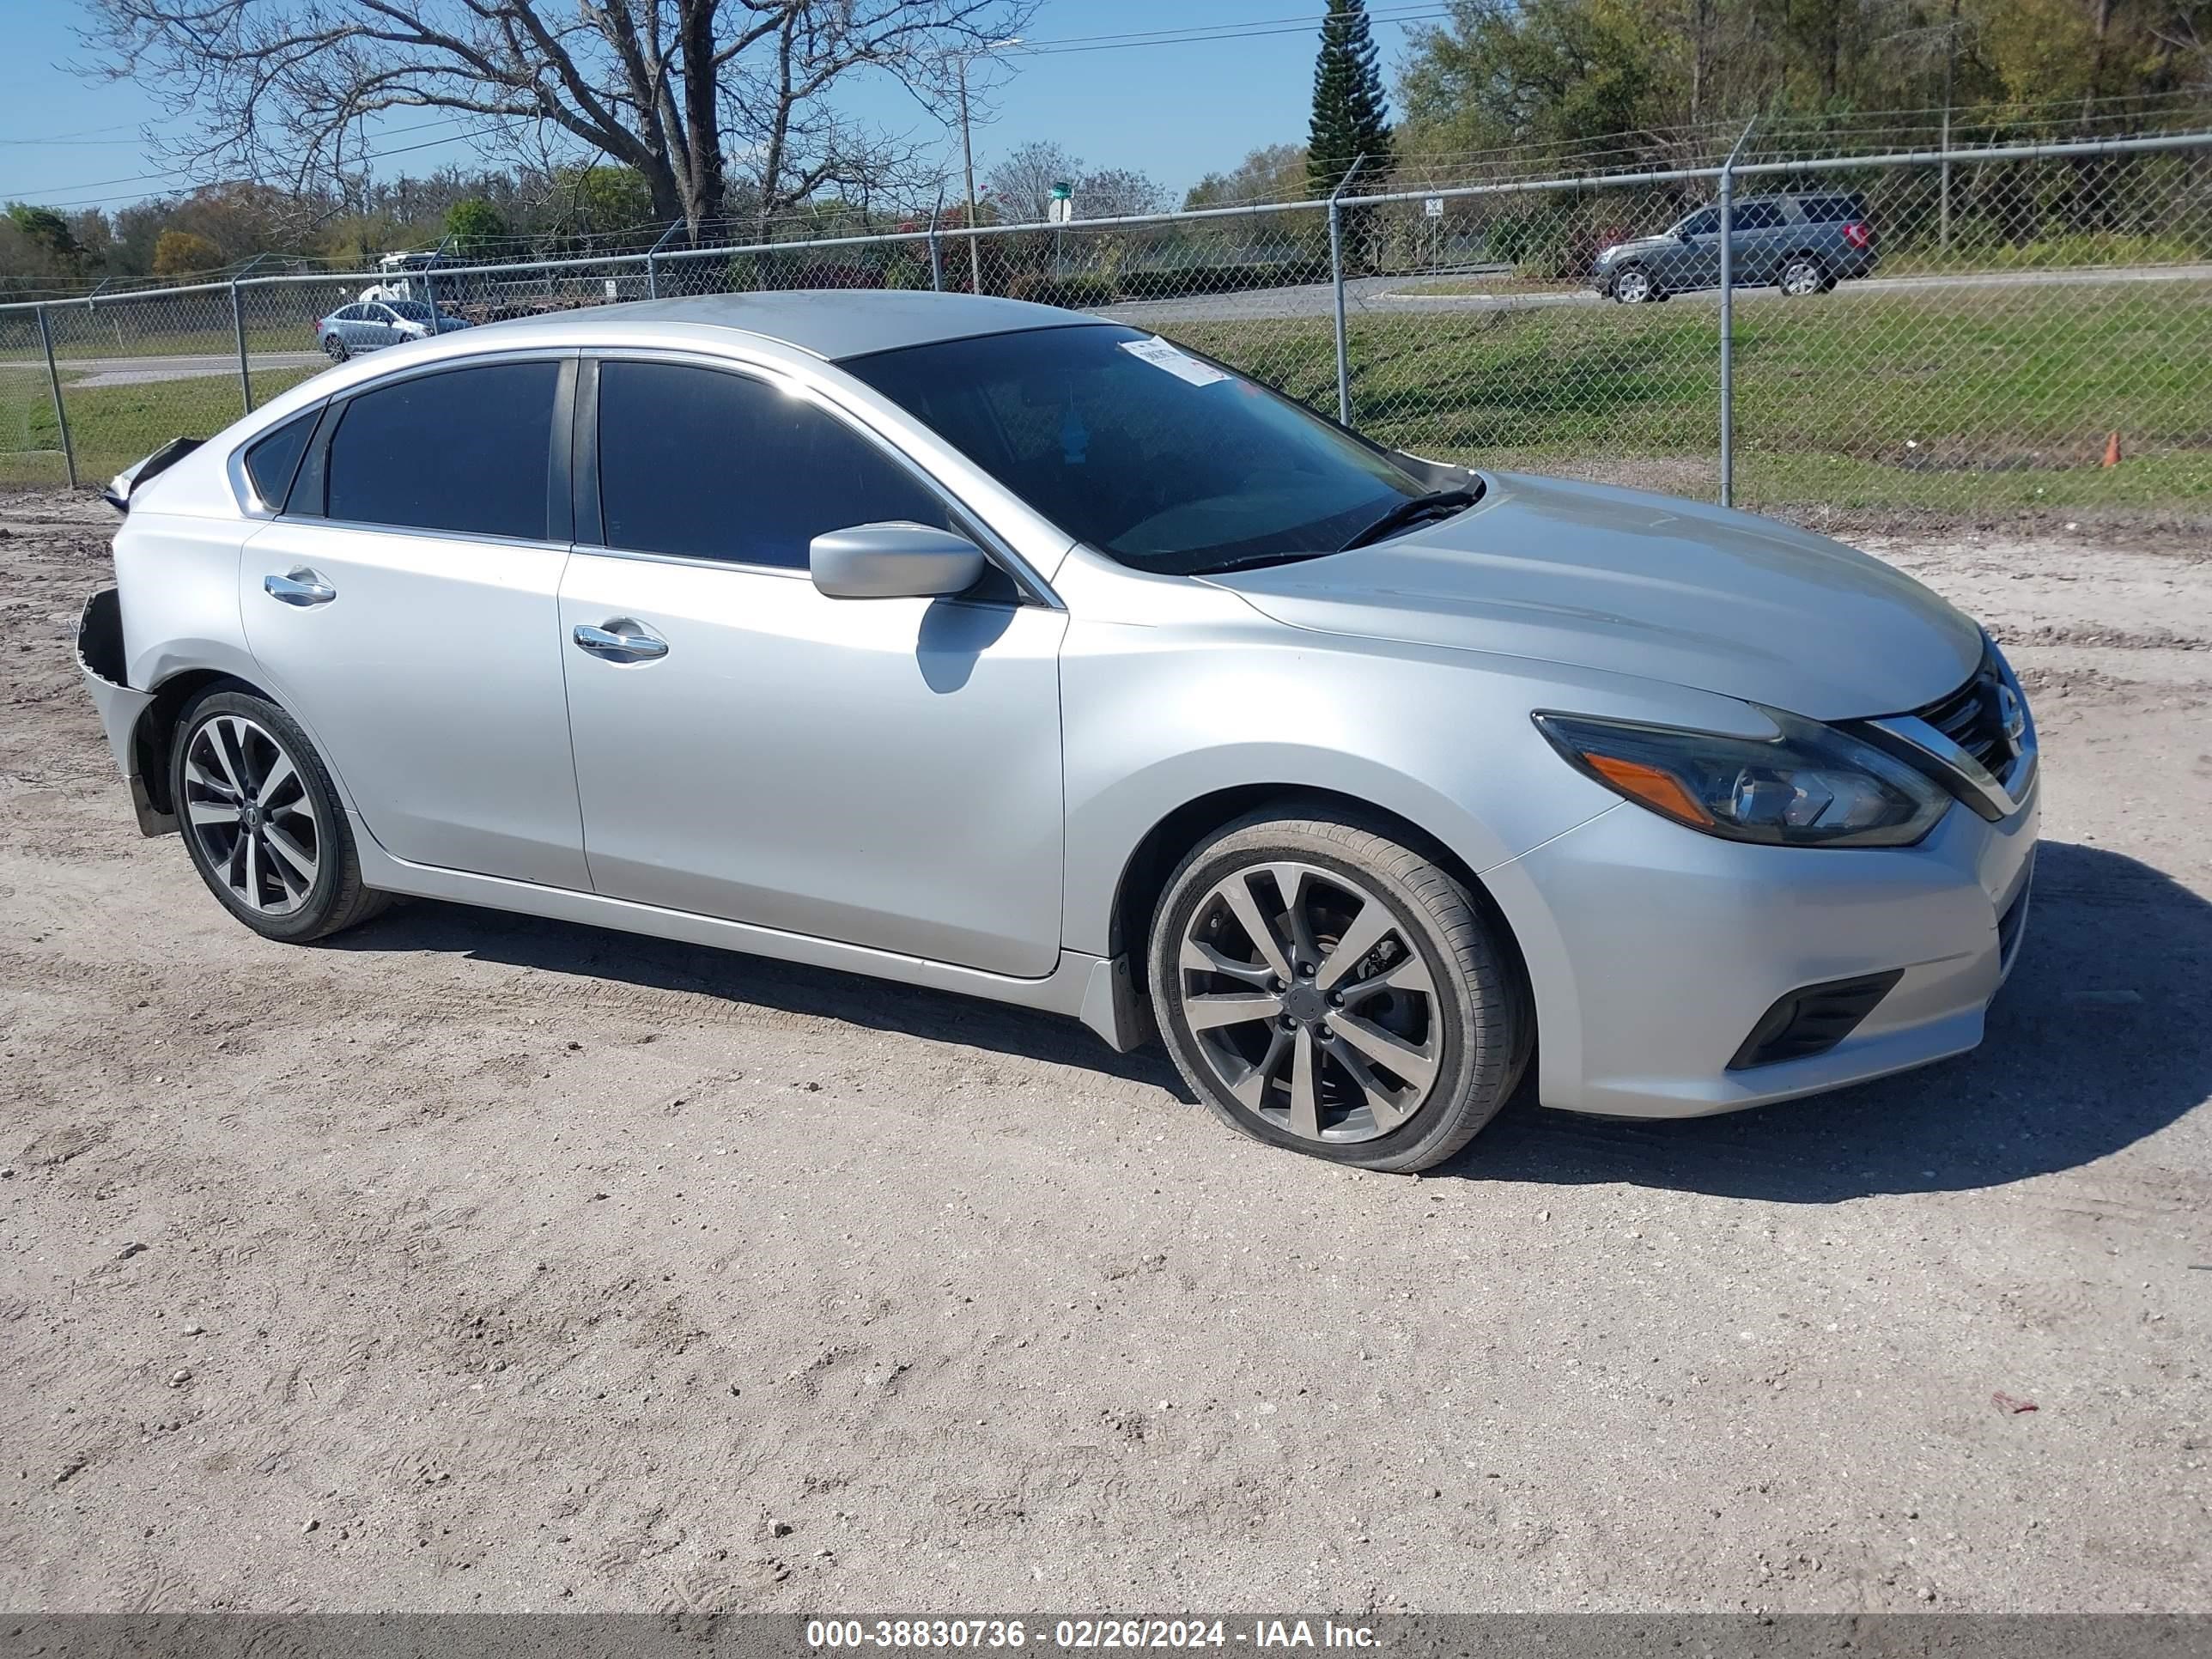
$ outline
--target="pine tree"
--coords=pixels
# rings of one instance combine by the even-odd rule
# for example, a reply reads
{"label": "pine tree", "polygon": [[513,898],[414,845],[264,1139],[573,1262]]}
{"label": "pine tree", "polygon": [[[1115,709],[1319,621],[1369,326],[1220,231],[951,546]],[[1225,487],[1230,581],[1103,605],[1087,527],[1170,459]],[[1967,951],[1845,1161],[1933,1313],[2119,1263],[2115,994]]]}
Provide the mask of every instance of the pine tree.
{"label": "pine tree", "polygon": [[1365,156],[1359,175],[1363,180],[1388,172],[1393,158],[1387,106],[1377,67],[1377,53],[1364,0],[1328,0],[1314,77],[1314,94],[1308,150],[1309,194],[1317,198],[1330,195],[1358,156]]}

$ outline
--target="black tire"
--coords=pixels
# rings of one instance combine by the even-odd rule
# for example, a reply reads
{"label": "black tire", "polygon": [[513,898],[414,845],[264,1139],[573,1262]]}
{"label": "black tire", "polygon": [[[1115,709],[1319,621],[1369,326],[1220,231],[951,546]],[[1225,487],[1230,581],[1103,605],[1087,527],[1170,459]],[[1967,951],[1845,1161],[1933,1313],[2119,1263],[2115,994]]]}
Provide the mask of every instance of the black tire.
{"label": "black tire", "polygon": [[348,360],[349,350],[343,338],[335,335],[325,337],[324,349],[334,365],[343,363]]}
{"label": "black tire", "polygon": [[[233,915],[264,938],[300,944],[328,936],[368,920],[386,907],[392,896],[365,887],[347,817],[326,768],[302,729],[277,705],[242,690],[216,688],[188,703],[177,722],[170,759],[170,787],[189,857],[210,891]],[[219,867],[216,842],[226,836],[219,823],[204,833],[191,811],[195,801],[220,811],[228,804],[222,789],[210,788],[193,757],[203,734],[246,779],[245,802],[253,809],[253,830],[229,828],[230,846],[258,836],[250,862],[241,848]],[[312,854],[312,877],[295,897],[279,870],[300,878],[299,866],[282,857],[275,838],[281,834],[289,846]],[[271,751],[289,763],[300,787],[295,794],[287,782],[268,789],[265,819],[254,770],[264,780],[278,773]],[[241,886],[273,901],[258,908],[243,896]],[[241,730],[250,734],[243,744],[235,739]]]}
{"label": "black tire", "polygon": [[[1182,1076],[1203,1102],[1232,1127],[1264,1142],[1358,1168],[1410,1174],[1453,1158],[1492,1119],[1513,1091],[1533,1046],[1534,1020],[1516,965],[1485,906],[1462,882],[1425,854],[1404,845],[1389,829],[1328,811],[1299,817],[1275,810],[1233,822],[1186,856],[1170,879],[1154,915],[1148,945],[1148,983],[1163,1039]],[[1222,883],[1251,875],[1268,891],[1267,866],[1304,866],[1304,888],[1325,915],[1335,877],[1357,884],[1345,896],[1382,903],[1393,927],[1379,950],[1395,973],[1413,965],[1402,953],[1410,946],[1433,994],[1414,999],[1423,1044],[1434,1057],[1434,1079],[1407,1116],[1389,1127],[1373,1115],[1359,1138],[1332,1139],[1291,1133],[1294,1114],[1246,1105],[1218,1070],[1220,1049],[1202,1045],[1189,1020],[1187,983],[1219,985],[1204,970],[1186,969],[1185,945],[1194,929],[1218,928]],[[1324,1103],[1322,1115],[1343,1113],[1324,1136],[1354,1133],[1360,1085],[1324,1045],[1350,1011],[1340,1006],[1309,1015],[1316,1038],[1315,1079]],[[1274,1054],[1275,1030],[1294,1024],[1287,1007],[1280,1020],[1264,1017],[1245,1023],[1246,1042]],[[1286,1078],[1260,1084],[1262,1103],[1290,1098]],[[1333,946],[1315,933],[1324,975]]]}

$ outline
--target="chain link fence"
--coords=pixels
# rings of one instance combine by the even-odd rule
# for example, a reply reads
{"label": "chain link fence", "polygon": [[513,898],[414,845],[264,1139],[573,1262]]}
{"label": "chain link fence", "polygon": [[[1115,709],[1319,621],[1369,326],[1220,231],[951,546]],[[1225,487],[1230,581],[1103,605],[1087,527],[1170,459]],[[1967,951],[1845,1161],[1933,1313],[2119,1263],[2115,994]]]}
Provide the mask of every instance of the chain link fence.
{"label": "chain link fence", "polygon": [[[501,264],[439,264],[406,273],[407,295],[475,323],[650,297],[793,289],[976,291],[1081,309],[1147,329],[1218,358],[1391,445],[1441,459],[1581,476],[1793,514],[1932,511],[1973,515],[2033,507],[2212,516],[2212,132],[1480,185],[1055,226],[906,225],[892,234],[633,253]],[[96,482],[179,434],[204,435],[327,364],[317,326],[388,273],[246,277],[231,283],[0,307],[0,481]]]}

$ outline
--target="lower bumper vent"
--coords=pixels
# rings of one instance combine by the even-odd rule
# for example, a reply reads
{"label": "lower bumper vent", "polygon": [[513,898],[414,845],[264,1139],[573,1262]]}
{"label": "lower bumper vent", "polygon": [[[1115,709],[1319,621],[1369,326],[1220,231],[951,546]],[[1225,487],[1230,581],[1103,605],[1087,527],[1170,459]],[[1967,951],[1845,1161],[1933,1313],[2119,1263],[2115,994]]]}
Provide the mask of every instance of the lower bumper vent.
{"label": "lower bumper vent", "polygon": [[1729,1071],[1741,1071],[1817,1055],[1832,1049],[1855,1030],[1903,976],[1902,969],[1799,988],[1779,999],[1765,1012],[1728,1065]]}

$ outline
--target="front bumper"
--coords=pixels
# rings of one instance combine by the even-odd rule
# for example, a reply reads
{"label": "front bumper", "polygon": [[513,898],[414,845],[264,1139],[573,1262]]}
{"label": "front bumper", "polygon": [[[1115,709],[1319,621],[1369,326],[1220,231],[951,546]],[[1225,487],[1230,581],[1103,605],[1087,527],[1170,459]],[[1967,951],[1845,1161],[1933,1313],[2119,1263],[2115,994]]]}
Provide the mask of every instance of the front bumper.
{"label": "front bumper", "polygon": [[[1923,843],[1905,849],[1790,849],[1732,842],[1696,833],[1626,803],[1484,876],[1516,931],[1535,993],[1540,1037],[1539,1098],[1547,1106],[1615,1116],[1674,1117],[1718,1113],[1834,1089],[1963,1053],[1981,1042],[1984,1012],[2015,958],[2023,932],[2039,813],[2039,787],[2031,787],[2018,812],[1996,823],[1956,805]],[[1825,1053],[1736,1070],[1729,1066],[1765,1012],[1801,988],[1893,971],[1899,976],[1851,1033]]]}

